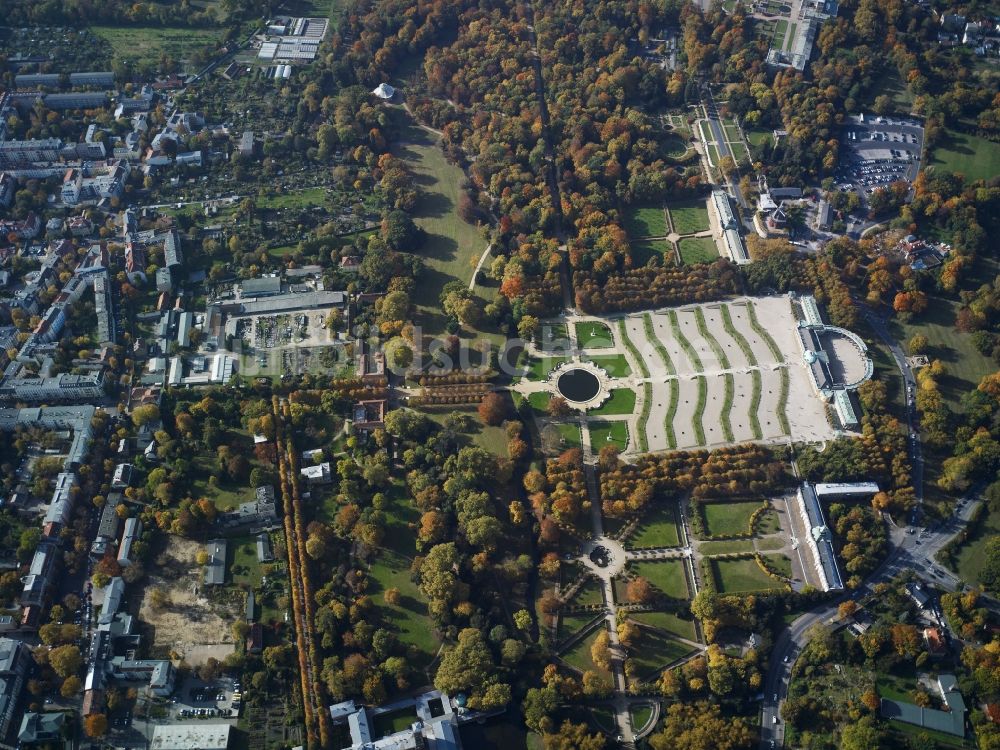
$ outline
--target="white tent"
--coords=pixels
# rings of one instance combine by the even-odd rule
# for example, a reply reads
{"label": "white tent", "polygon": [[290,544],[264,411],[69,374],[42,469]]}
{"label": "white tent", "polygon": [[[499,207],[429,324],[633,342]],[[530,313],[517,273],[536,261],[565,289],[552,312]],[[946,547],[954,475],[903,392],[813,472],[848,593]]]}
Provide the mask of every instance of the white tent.
{"label": "white tent", "polygon": [[388,100],[392,99],[395,93],[395,89],[390,85],[383,82],[371,92],[379,98],[384,100]]}

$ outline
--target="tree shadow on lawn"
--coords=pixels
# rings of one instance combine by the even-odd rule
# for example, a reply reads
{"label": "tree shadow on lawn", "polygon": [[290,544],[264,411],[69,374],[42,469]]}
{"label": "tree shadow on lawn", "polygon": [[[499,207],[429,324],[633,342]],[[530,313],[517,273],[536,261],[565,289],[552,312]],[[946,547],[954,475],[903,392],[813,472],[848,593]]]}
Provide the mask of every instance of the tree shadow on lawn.
{"label": "tree shadow on lawn", "polygon": [[[443,193],[435,191],[428,191],[423,193],[416,206],[413,213],[416,220],[423,218],[439,218],[450,214],[454,207],[453,201]],[[438,181],[435,176],[415,174],[413,181],[423,186],[436,185]]]}

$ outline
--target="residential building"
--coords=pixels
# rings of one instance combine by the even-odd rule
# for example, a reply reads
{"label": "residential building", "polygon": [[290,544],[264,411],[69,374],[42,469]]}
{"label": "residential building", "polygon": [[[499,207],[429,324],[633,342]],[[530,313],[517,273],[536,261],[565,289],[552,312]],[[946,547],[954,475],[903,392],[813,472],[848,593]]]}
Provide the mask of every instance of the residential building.
{"label": "residential building", "polygon": [[123,602],[125,591],[125,585],[124,580],[120,577],[113,577],[105,588],[104,596],[104,600],[98,620],[98,625],[106,627],[111,625]]}
{"label": "residential building", "polygon": [[205,583],[208,585],[221,585],[225,583],[227,544],[225,539],[215,539],[209,541],[206,548],[209,558],[205,568]]}
{"label": "residential building", "polygon": [[180,239],[176,230],[172,229],[163,235],[164,251],[164,262],[166,267],[171,270],[182,265],[183,261],[183,255],[181,249]]}
{"label": "residential building", "polygon": [[131,485],[133,470],[133,465],[126,463],[121,463],[116,466],[113,475],[111,485],[113,489],[123,489]]}
{"label": "residential building", "polygon": [[220,527],[228,532],[238,529],[260,532],[278,525],[278,516],[274,488],[270,485],[263,485],[255,489],[255,498],[249,502],[241,503],[236,509],[219,515],[216,522]]}
{"label": "residential building", "polygon": [[31,669],[32,659],[28,647],[22,642],[3,637],[0,641],[0,741],[8,746],[14,746],[9,741],[15,727],[19,727],[21,723],[17,719],[27,678]]}
{"label": "residential building", "polygon": [[0,172],[0,206],[7,208],[13,204],[16,190],[16,178],[5,172]]}
{"label": "residential building", "polygon": [[309,485],[328,484],[332,482],[332,476],[330,462],[323,462],[318,465],[300,468],[300,473]]}
{"label": "residential building", "polygon": [[123,568],[129,566],[132,562],[132,549],[134,544],[139,538],[142,532],[142,521],[138,518],[127,518],[125,525],[122,540],[118,551],[117,562]]}
{"label": "residential building", "polygon": [[67,714],[61,711],[44,713],[28,712],[24,714],[17,736],[19,747],[24,748],[40,745],[51,746],[58,745],[64,738],[64,727]]}
{"label": "residential building", "polygon": [[37,162],[55,162],[59,160],[61,150],[63,146],[63,140],[56,138],[49,139],[19,140],[0,141],[0,167],[13,167],[31,164]]}
{"label": "residential building", "polygon": [[274,557],[270,537],[267,533],[259,533],[256,539],[256,553],[259,562],[264,563],[273,561]]}
{"label": "residential building", "polygon": [[102,558],[109,550],[111,545],[117,538],[121,523],[121,519],[117,512],[117,503],[112,503],[107,499],[102,511],[97,533],[91,547],[91,555],[95,558]]}

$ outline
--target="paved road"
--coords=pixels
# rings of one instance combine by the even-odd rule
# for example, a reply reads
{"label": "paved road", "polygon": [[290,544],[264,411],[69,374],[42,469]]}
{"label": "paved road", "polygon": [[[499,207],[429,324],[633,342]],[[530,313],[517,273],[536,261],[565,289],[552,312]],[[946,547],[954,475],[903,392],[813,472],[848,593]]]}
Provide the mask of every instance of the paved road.
{"label": "paved road", "polygon": [[[770,667],[764,681],[764,697],[762,712],[761,748],[782,747],[784,739],[784,723],[780,716],[781,703],[785,700],[794,661],[808,641],[807,634],[814,625],[837,617],[837,606],[848,598],[858,600],[870,594],[875,584],[887,581],[906,571],[913,571],[936,586],[951,591],[962,589],[964,584],[958,577],[938,564],[933,558],[947,542],[964,528],[982,499],[970,497],[962,500],[954,515],[932,529],[909,533],[910,527],[900,527],[889,524],[889,538],[893,549],[888,558],[860,589],[854,592],[847,592],[841,597],[798,618],[779,635],[771,656]],[[984,606],[1000,608],[1000,603],[984,600]]]}

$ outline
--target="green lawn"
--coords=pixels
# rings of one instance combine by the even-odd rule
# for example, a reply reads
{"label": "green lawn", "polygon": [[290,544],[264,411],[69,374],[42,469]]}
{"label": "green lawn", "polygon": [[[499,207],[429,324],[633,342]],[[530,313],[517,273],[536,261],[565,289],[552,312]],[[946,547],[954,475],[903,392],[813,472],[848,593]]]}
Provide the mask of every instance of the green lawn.
{"label": "green lawn", "polygon": [[637,645],[629,650],[629,657],[639,668],[637,673],[641,679],[648,680],[664,667],[691,652],[691,647],[676,640],[651,631],[644,631]]}
{"label": "green lawn", "polygon": [[680,240],[678,245],[681,259],[683,263],[688,264],[708,263],[713,262],[720,257],[717,245],[714,239],[710,237],[688,237]]}
{"label": "green lawn", "polygon": [[697,200],[674,203],[668,206],[674,230],[679,235],[692,234],[708,230],[710,226],[707,206],[704,201]]}
{"label": "green lawn", "polygon": [[613,346],[614,340],[610,327],[603,323],[595,321],[588,321],[575,324],[575,333],[577,341],[577,345],[580,349],[599,348],[609,348]]}
{"label": "green lawn", "polygon": [[992,536],[1000,535],[1000,512],[990,512],[988,505],[982,519],[967,541],[958,549],[955,555],[957,572],[963,580],[973,585],[979,581],[979,577],[985,566],[986,558],[984,551],[984,544]]}
{"label": "green lawn", "polygon": [[461,169],[447,162],[435,136],[411,124],[406,124],[395,144],[393,152],[405,160],[414,174],[414,182],[420,185],[421,198],[413,213],[414,220],[427,234],[427,239],[419,253],[425,264],[414,294],[425,336],[443,333],[447,320],[441,309],[439,298],[445,283],[457,280],[467,285],[472,276],[474,265],[487,244],[478,229],[462,220],[457,213],[458,201],[465,176]]}
{"label": "green lawn", "polygon": [[249,589],[258,587],[261,582],[261,569],[256,553],[256,536],[231,537],[228,541],[227,554],[229,558],[229,572],[232,583],[241,588]]}
{"label": "green lawn", "polygon": [[581,432],[578,424],[574,423],[565,423],[556,425],[562,442],[562,446],[564,450],[577,447],[581,447]]}
{"label": "green lawn", "polygon": [[624,222],[626,231],[630,237],[635,239],[649,237],[664,237],[667,233],[667,224],[663,207],[651,206],[643,207],[629,207],[624,210]]}
{"label": "green lawn", "polygon": [[595,631],[594,635],[584,638],[571,649],[565,653],[561,654],[561,658],[568,664],[582,671],[592,670],[606,678],[610,678],[610,673],[597,665],[592,661],[590,650],[598,631]]}
{"label": "green lawn", "polygon": [[662,147],[669,158],[678,158],[683,156],[687,152],[689,147],[686,141],[681,137],[674,134],[665,136],[662,142]]}
{"label": "green lawn", "polygon": [[652,405],[653,394],[652,385],[648,382],[643,383],[644,398],[643,399],[643,408],[637,422],[637,431],[638,447],[640,452],[644,453],[648,451],[648,440],[647,427]]}
{"label": "green lawn", "polygon": [[764,591],[779,588],[779,583],[762,571],[755,560],[751,558],[734,560],[714,559],[710,562],[719,592],[724,593],[734,593],[758,591]]}
{"label": "green lawn", "polygon": [[541,325],[541,330],[539,336],[539,346],[544,350],[548,351],[555,347],[564,348],[568,345],[568,331],[566,323],[550,324]]}
{"label": "green lawn", "polygon": [[568,614],[559,616],[559,627],[558,634],[560,639],[565,639],[579,631],[584,626],[593,620],[597,615],[597,613],[582,613],[578,614]]}
{"label": "green lawn", "polygon": [[648,612],[633,612],[629,614],[629,618],[638,622],[673,634],[689,640],[696,640],[695,624],[692,618],[685,619],[670,611],[650,611]]}
{"label": "green lawn", "polygon": [[769,537],[758,538],[756,541],[756,546],[758,550],[765,551],[771,551],[781,549],[789,542],[781,536],[767,536]]}
{"label": "green lawn", "polygon": [[589,428],[591,443],[591,448],[595,453],[608,444],[616,446],[620,451],[624,451],[628,444],[628,428],[626,420],[608,422],[600,422],[590,421]]}
{"label": "green lawn", "polygon": [[631,414],[635,407],[636,395],[633,390],[624,388],[616,388],[611,391],[611,396],[598,408],[587,413],[593,416],[605,416]]}
{"label": "green lawn", "polygon": [[630,717],[632,725],[634,731],[640,731],[646,724],[652,715],[652,706],[648,705],[639,705],[630,708]]}
{"label": "green lawn", "polygon": [[268,209],[301,209],[324,205],[327,190],[321,187],[313,187],[300,190],[295,190],[262,197],[257,200],[257,208]]}
{"label": "green lawn", "polygon": [[459,435],[459,442],[463,445],[476,445],[502,457],[508,457],[507,444],[507,436],[502,426],[492,426],[484,424],[478,415],[477,407],[471,406],[437,406],[435,407],[424,407],[419,410],[438,424],[443,424],[449,414],[458,413],[466,416],[468,429]]}
{"label": "green lawn", "polygon": [[[90,30],[108,42],[112,49],[113,59],[130,62],[156,60],[165,55],[182,62],[188,61],[193,53],[206,47],[213,47],[222,39],[223,29],[215,28],[147,27],[131,26],[91,26]],[[185,65],[186,70],[193,70],[192,65]]]}
{"label": "green lawn", "polygon": [[787,50],[791,52],[792,46],[793,47],[797,29],[797,23],[792,23],[789,32],[787,36]]}
{"label": "green lawn", "polygon": [[544,391],[541,391],[528,394],[528,402],[537,413],[541,414],[545,414],[551,397],[549,393]]}
{"label": "green lawn", "polygon": [[680,544],[678,528],[674,509],[670,507],[661,507],[650,512],[629,539],[627,545],[631,548],[654,547],[674,547]]}
{"label": "green lawn", "polygon": [[784,47],[785,38],[788,25],[788,21],[784,19],[780,19],[776,21],[771,46],[778,50],[782,50]]}
{"label": "green lawn", "polygon": [[750,516],[761,506],[761,501],[741,501],[737,502],[707,502],[699,504],[703,514],[707,536],[728,536],[749,532]]}
{"label": "green lawn", "polygon": [[954,172],[963,174],[970,181],[982,179],[987,180],[1000,174],[1000,144],[972,135],[947,129],[940,142],[934,149],[930,164]]}
{"label": "green lawn", "polygon": [[553,369],[559,365],[567,361],[568,357],[545,357],[541,358],[531,358],[528,363],[528,371],[526,376],[529,380],[538,381],[547,379]]}
{"label": "green lawn", "polygon": [[750,144],[756,147],[760,147],[766,143],[772,141],[773,137],[771,130],[763,130],[751,129],[745,131],[746,137]]}
{"label": "green lawn", "polygon": [[707,392],[708,388],[706,378],[701,376],[697,378],[698,388],[698,397],[694,411],[692,415],[692,426],[698,445],[706,445],[706,439],[703,418],[707,403]]}
{"label": "green lawn", "polygon": [[747,539],[737,539],[733,540],[707,541],[702,542],[698,545],[698,549],[701,554],[705,556],[719,555],[733,553],[739,553],[754,552],[754,546],[753,540]]}
{"label": "green lawn", "polygon": [[767,563],[777,572],[786,578],[792,578],[792,566],[791,559],[783,554],[771,554],[763,556]]}
{"label": "green lawn", "polygon": [[909,113],[912,109],[914,97],[900,77],[896,66],[883,66],[879,74],[875,76],[868,95],[865,99],[865,107],[872,107],[877,96],[884,95],[889,96],[896,112],[901,113]]}
{"label": "green lawn", "polygon": [[973,345],[970,335],[959,332],[954,328],[954,320],[959,306],[957,302],[930,294],[928,310],[911,323],[903,323],[893,319],[890,332],[905,347],[906,343],[913,335],[920,333],[926,336],[930,345],[928,356],[940,360],[946,365],[947,373],[939,382],[941,392],[952,412],[961,412],[960,400],[965,393],[976,388],[983,377],[997,369],[993,360],[982,355]]}
{"label": "green lawn", "polygon": [[595,604],[604,604],[603,595],[600,581],[592,575],[577,592],[571,601],[572,605],[577,606],[585,606]]}
{"label": "green lawn", "polygon": [[623,378],[633,374],[624,354],[608,355],[588,357],[586,359],[592,362],[606,371],[611,377],[618,378]]}
{"label": "green lawn", "polygon": [[408,729],[418,718],[414,706],[375,715],[372,720],[373,725],[372,738],[377,739]]}
{"label": "green lawn", "polygon": [[[230,510],[236,508],[241,502],[249,502],[252,498],[252,491],[247,487],[230,481],[219,472],[215,460],[206,454],[200,453],[192,459],[194,479],[191,484],[191,496],[197,498],[203,497],[213,501],[219,510]],[[210,481],[213,477],[216,481]]]}
{"label": "green lawn", "polygon": [[[438,649],[440,642],[422,596],[410,575],[410,560],[384,548],[369,569],[369,586],[367,592],[379,607],[384,627],[395,633],[401,642],[415,646],[420,653],[418,662],[422,667],[429,663]],[[398,588],[401,594],[401,602],[397,607],[384,604],[383,593],[388,588]]]}
{"label": "green lawn", "polygon": [[630,249],[633,261],[633,265],[637,267],[645,266],[652,257],[665,258],[672,261],[675,257],[675,252],[673,244],[663,239],[655,239],[642,242],[634,242],[630,244]]}
{"label": "green lawn", "polygon": [[687,599],[689,595],[683,560],[677,559],[636,562],[630,563],[629,568],[637,575],[643,577],[669,597],[680,599]]}

